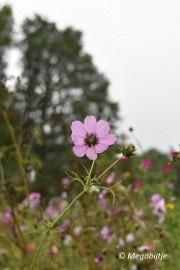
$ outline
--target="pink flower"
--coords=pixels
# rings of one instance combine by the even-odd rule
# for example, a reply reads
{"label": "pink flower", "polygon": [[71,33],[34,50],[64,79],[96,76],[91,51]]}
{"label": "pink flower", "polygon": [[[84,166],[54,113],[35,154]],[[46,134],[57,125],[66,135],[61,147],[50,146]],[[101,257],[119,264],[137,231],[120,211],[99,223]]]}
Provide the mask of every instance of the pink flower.
{"label": "pink flower", "polygon": [[30,203],[30,207],[33,208],[40,203],[41,195],[39,192],[33,192],[29,194],[28,198]]}
{"label": "pink flower", "polygon": [[126,163],[129,159],[128,157],[123,156],[120,160],[121,165],[122,164]]}
{"label": "pink flower", "polygon": [[71,137],[75,145],[73,149],[74,154],[79,157],[83,157],[85,154],[90,160],[94,160],[97,158],[97,154],[106,151],[109,146],[110,145],[114,144],[117,139],[117,137],[113,134],[109,134],[110,128],[110,127],[107,121],[101,120],[97,122],[95,117],[93,116],[87,116],[84,121],[84,125],[82,122],[78,121],[73,121],[71,127],[72,133]]}
{"label": "pink flower", "polygon": [[71,182],[69,178],[67,177],[65,177],[61,179],[61,184],[64,186],[66,186]]}
{"label": "pink flower", "polygon": [[109,185],[113,184],[113,183],[115,179],[115,174],[113,171],[106,179],[106,183]]}
{"label": "pink flower", "polygon": [[161,199],[161,195],[159,194],[153,194],[151,197],[151,206],[153,206],[157,204]]}
{"label": "pink flower", "polygon": [[173,190],[175,186],[174,183],[170,182],[167,183],[167,188],[172,190],[172,188]]}
{"label": "pink flower", "polygon": [[159,218],[159,223],[162,223],[164,220],[164,215],[166,211],[165,204],[165,203],[164,199],[161,199],[154,207],[153,211],[154,215],[158,216]]}
{"label": "pink flower", "polygon": [[8,211],[4,213],[3,218],[2,220],[4,225],[8,225],[12,223],[13,222],[13,218],[10,212],[8,212]]}
{"label": "pink flower", "polygon": [[113,234],[107,226],[103,226],[100,232],[100,234],[103,240],[104,240],[108,243],[112,242],[116,237],[115,234]]}
{"label": "pink flower", "polygon": [[142,180],[138,179],[139,180],[134,181],[133,186],[132,184],[133,189],[139,189],[142,184]]}
{"label": "pink flower", "polygon": [[120,210],[118,207],[114,206],[113,206],[109,208],[108,208],[106,212],[108,216],[114,216],[119,214]]}
{"label": "pink flower", "polygon": [[54,245],[53,245],[50,250],[50,254],[53,255],[59,254],[58,253],[58,248]]}
{"label": "pink flower", "polygon": [[36,250],[36,246],[35,243],[29,243],[28,245],[27,243],[26,249],[27,253],[31,253],[30,254],[34,252]]}
{"label": "pink flower", "polygon": [[166,210],[165,206],[165,202],[163,198],[158,194],[155,194],[151,196],[151,201],[150,205],[153,209],[153,214],[159,217],[159,223],[162,223],[164,221],[164,217]]}
{"label": "pink flower", "polygon": [[119,239],[118,248],[124,247],[126,242],[124,242],[126,241],[122,239],[122,238]]}
{"label": "pink flower", "polygon": [[134,241],[134,238],[133,234],[129,233],[126,237],[125,241],[128,243]]}
{"label": "pink flower", "polygon": [[169,173],[171,169],[171,165],[167,164],[163,166],[162,171],[164,174],[168,174]]}
{"label": "pink flower", "polygon": [[136,249],[138,249],[138,251],[142,252],[152,250],[154,248],[153,244],[147,244],[145,245],[140,246]]}
{"label": "pink flower", "polygon": [[94,259],[94,261],[97,265],[98,264],[102,261],[104,257],[104,253],[100,252],[102,253],[97,254]]}
{"label": "pink flower", "polygon": [[148,169],[147,170],[152,168],[153,164],[153,161],[150,159],[145,159],[147,160],[142,160],[141,165],[144,169]]}
{"label": "pink flower", "polygon": [[71,220],[69,219],[65,219],[61,225],[59,226],[59,230],[61,233],[65,231],[70,225],[71,224]]}

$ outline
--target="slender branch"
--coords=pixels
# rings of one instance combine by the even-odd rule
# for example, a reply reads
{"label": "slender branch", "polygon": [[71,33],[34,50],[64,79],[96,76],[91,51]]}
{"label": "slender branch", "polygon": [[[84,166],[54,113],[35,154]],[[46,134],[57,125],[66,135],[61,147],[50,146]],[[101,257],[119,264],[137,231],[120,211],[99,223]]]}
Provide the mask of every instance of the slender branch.
{"label": "slender branch", "polygon": [[95,162],[95,160],[93,160],[90,170],[88,174],[86,185],[87,188],[89,186],[90,178],[91,180],[91,175]]}
{"label": "slender branch", "polygon": [[65,209],[64,211],[59,214],[59,215],[53,222],[50,226],[50,228],[54,228],[62,217],[63,215],[64,217],[64,215],[71,207],[87,190],[88,189],[84,189],[81,193],[78,193],[80,194],[76,197],[75,198]]}
{"label": "slender branch", "polygon": [[13,127],[12,126],[9,119],[6,111],[4,110],[2,110],[2,114],[4,118],[6,124],[10,134],[14,147],[16,151],[18,165],[21,173],[24,186],[25,192],[27,197],[29,193],[28,180],[24,167],[23,162],[23,158],[21,153],[20,148],[17,142]]}
{"label": "slender branch", "polygon": [[118,159],[108,167],[96,180],[98,180],[104,176],[113,166],[121,160],[122,159]]}
{"label": "slender branch", "polygon": [[45,240],[49,232],[48,230],[43,233],[45,234],[43,234],[40,242],[36,252],[35,253],[34,257],[33,255],[32,263],[30,267],[30,270],[33,270],[34,268],[35,263],[42,247]]}
{"label": "slender branch", "polygon": [[30,270],[33,270],[34,268],[35,263],[42,247],[45,240],[48,234],[50,229],[52,229],[56,226],[59,221],[71,207],[87,190],[88,189],[84,189],[73,201],[69,204],[63,212],[59,214],[59,215],[49,227],[49,229],[47,229],[44,233],[38,246],[37,250],[34,255],[33,258],[32,263],[30,267]]}

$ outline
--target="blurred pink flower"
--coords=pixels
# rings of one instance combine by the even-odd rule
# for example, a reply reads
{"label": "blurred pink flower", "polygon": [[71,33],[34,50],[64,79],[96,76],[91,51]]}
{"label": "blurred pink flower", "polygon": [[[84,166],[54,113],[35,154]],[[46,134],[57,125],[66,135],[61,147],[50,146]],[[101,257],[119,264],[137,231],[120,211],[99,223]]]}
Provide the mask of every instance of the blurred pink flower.
{"label": "blurred pink flower", "polygon": [[118,215],[120,211],[119,207],[115,206],[111,206],[113,207],[108,208],[106,212],[108,216],[113,216]]}
{"label": "blurred pink flower", "polygon": [[121,238],[119,239],[118,248],[123,247],[124,247],[126,243],[125,244],[125,240],[124,240]]}
{"label": "blurred pink flower", "polygon": [[105,196],[108,192],[108,190],[105,190],[105,189],[101,191],[98,195],[98,203],[101,207],[105,208],[108,204],[107,199],[106,200]]}
{"label": "blurred pink flower", "polygon": [[100,234],[103,240],[104,240],[108,243],[112,242],[116,237],[115,234],[112,233],[110,229],[106,226],[103,226],[100,232]]}
{"label": "blurred pink flower", "polygon": [[115,174],[113,171],[106,179],[106,183],[109,185],[113,184],[115,180]]}
{"label": "blurred pink flower", "polygon": [[162,223],[164,220],[166,210],[165,206],[165,202],[164,199],[161,199],[154,207],[153,211],[154,215],[155,215],[159,217],[159,223]]}
{"label": "blurred pink flower", "polygon": [[161,194],[153,194],[151,197],[151,201],[150,205],[153,209],[153,214],[159,217],[159,223],[162,223],[164,220],[166,210],[165,205],[165,200],[159,195]]}
{"label": "blurred pink flower", "polygon": [[63,186],[67,186],[71,181],[68,177],[65,177],[61,179],[61,183]]}
{"label": "blurred pink flower", "polygon": [[98,264],[102,261],[104,257],[104,253],[100,252],[102,253],[97,254],[94,259],[94,261],[97,265]]}
{"label": "blurred pink flower", "polygon": [[147,169],[147,170],[151,169],[153,165],[153,161],[150,159],[145,159],[147,160],[142,160],[141,165],[143,169]]}
{"label": "blurred pink flower", "polygon": [[4,225],[8,225],[12,223],[13,222],[13,218],[10,212],[8,211],[6,212],[5,212],[3,216],[2,221]]}
{"label": "blurred pink flower", "polygon": [[70,225],[71,224],[71,220],[69,219],[65,219],[61,225],[59,226],[59,230],[60,232],[64,232]]}
{"label": "blurred pink flower", "polygon": [[176,188],[175,187],[174,183],[170,182],[168,182],[166,186],[167,186],[167,188],[172,190],[172,189]]}
{"label": "blurred pink flower", "polygon": [[140,209],[141,210],[139,210],[134,214],[138,217],[140,217],[144,216],[144,211]]}
{"label": "blurred pink flower", "polygon": [[50,250],[50,254],[53,255],[59,254],[58,253],[58,248],[54,245],[53,245]]}
{"label": "blurred pink flower", "polygon": [[84,121],[84,123],[83,123],[79,121],[73,121],[71,127],[72,133],[71,137],[75,145],[73,149],[74,154],[79,157],[83,157],[85,154],[90,160],[94,160],[97,158],[97,154],[106,151],[109,146],[110,145],[114,144],[117,139],[115,135],[113,134],[109,134],[110,128],[110,127],[107,121],[101,120],[97,122],[95,117],[93,116],[87,116]]}
{"label": "blurred pink flower", "polygon": [[158,203],[161,199],[161,195],[159,194],[153,194],[151,197],[151,205],[152,207]]}
{"label": "blurred pink flower", "polygon": [[48,216],[50,219],[54,219],[58,216],[59,212],[58,210],[51,206],[48,206],[45,211],[45,212]]}
{"label": "blurred pink flower", "polygon": [[134,241],[134,237],[133,234],[130,233],[126,236],[125,241],[128,243]]}
{"label": "blurred pink flower", "polygon": [[141,179],[137,179],[139,180],[134,181],[133,186],[132,184],[133,189],[139,189],[142,184],[142,180]]}
{"label": "blurred pink flower", "polygon": [[162,171],[164,174],[168,174],[171,170],[171,165],[167,164],[163,166]]}
{"label": "blurred pink flower", "polygon": [[40,203],[41,195],[39,192],[33,192],[31,193],[30,193],[28,197],[31,209],[32,208],[33,208]]}
{"label": "blurred pink flower", "polygon": [[146,244],[148,245],[143,245],[137,248],[138,250],[138,251],[142,252],[151,250],[155,247],[154,246],[153,244]]}
{"label": "blurred pink flower", "polygon": [[122,164],[126,163],[129,159],[128,157],[123,156],[120,160],[121,165]]}
{"label": "blurred pink flower", "polygon": [[36,250],[36,246],[35,243],[29,243],[28,245],[27,243],[26,249],[27,253],[31,253],[30,254],[34,252]]}

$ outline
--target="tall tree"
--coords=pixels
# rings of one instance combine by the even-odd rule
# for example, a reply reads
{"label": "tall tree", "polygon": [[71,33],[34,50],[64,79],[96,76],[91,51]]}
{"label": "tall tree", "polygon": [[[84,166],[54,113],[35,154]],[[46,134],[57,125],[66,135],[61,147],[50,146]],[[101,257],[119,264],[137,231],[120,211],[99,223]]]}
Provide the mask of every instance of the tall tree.
{"label": "tall tree", "polygon": [[12,42],[12,35],[13,21],[11,8],[8,6],[3,6],[0,10],[0,82],[4,82],[6,76],[5,75],[5,69],[7,65],[7,61],[5,59],[6,53],[8,48],[11,46]]}
{"label": "tall tree", "polygon": [[[39,179],[43,180],[43,185],[50,185],[48,180],[57,179],[68,166],[69,162],[72,162],[70,134],[70,125],[72,120],[77,119],[81,120],[87,115],[93,114],[100,118],[108,119],[115,127],[115,122],[118,118],[118,104],[110,101],[108,94],[108,89],[109,83],[103,74],[99,73],[97,69],[94,65],[91,56],[84,52],[82,42],[82,33],[70,27],[62,30],[57,29],[56,25],[36,15],[33,19],[26,19],[22,26],[23,34],[23,38],[19,46],[22,52],[22,59],[23,73],[22,71],[23,84],[16,85],[16,91],[12,94],[11,103],[19,113],[25,131],[23,135],[22,146],[25,146],[32,142],[32,136],[36,137],[32,146],[32,150],[42,162],[42,175],[39,174]],[[39,140],[36,139],[39,135]]]}

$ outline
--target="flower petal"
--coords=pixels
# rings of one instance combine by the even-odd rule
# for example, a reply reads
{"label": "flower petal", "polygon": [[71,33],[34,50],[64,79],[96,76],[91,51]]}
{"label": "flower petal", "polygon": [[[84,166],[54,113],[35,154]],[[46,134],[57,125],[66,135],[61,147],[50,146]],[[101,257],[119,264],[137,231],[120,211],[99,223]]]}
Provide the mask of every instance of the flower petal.
{"label": "flower petal", "polygon": [[101,144],[105,144],[110,145],[114,144],[117,139],[117,137],[113,134],[107,134],[104,138],[100,138],[99,143]]}
{"label": "flower petal", "polygon": [[84,145],[78,146],[80,145],[76,145],[73,147],[73,151],[75,155],[79,157],[83,157],[86,153],[88,146]]}
{"label": "flower petal", "polygon": [[96,130],[96,118],[93,116],[87,116],[84,121],[84,125],[86,130],[89,134],[94,134]]}
{"label": "flower petal", "polygon": [[88,147],[87,151],[86,152],[86,156],[91,160],[96,160],[97,158],[97,154],[94,148]]}
{"label": "flower petal", "polygon": [[99,153],[101,153],[107,150],[108,146],[107,144],[103,144],[99,143],[100,144],[95,145],[95,147],[94,147],[96,152]]}
{"label": "flower petal", "polygon": [[110,127],[107,121],[103,120],[99,120],[96,125],[96,135],[100,138],[101,138],[108,134],[110,130]]}
{"label": "flower petal", "polygon": [[84,145],[85,144],[84,139],[84,138],[74,133],[72,133],[71,137],[73,142],[74,142],[75,145]]}
{"label": "flower petal", "polygon": [[73,121],[71,125],[71,128],[72,132],[82,137],[85,137],[87,133],[87,132],[83,123],[77,120],[75,121]]}

